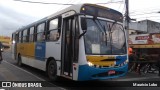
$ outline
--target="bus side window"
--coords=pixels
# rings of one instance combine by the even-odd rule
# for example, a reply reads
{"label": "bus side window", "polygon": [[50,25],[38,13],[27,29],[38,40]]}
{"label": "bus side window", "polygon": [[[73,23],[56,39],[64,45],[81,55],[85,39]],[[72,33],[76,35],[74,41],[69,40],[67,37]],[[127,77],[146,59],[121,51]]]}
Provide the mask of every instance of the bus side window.
{"label": "bus side window", "polygon": [[50,35],[49,40],[54,41],[58,40],[59,38],[59,33],[57,31],[59,30],[53,30],[52,32],[51,30],[49,37]]}
{"label": "bus side window", "polygon": [[39,24],[37,27],[37,41],[44,41],[45,39],[45,23],[41,23],[43,24]]}
{"label": "bus side window", "polygon": [[54,19],[53,19],[49,21],[49,29],[47,33],[47,39],[50,41],[55,41],[59,39],[60,35],[59,36],[60,33],[58,31],[58,18]]}
{"label": "bus side window", "polygon": [[19,43],[19,32],[17,32],[16,35],[15,39],[16,43]]}
{"label": "bus side window", "polygon": [[34,27],[31,27],[30,30],[29,38],[29,42],[33,42],[34,40]]}
{"label": "bus side window", "polygon": [[22,43],[22,37],[23,31],[20,31],[19,34],[19,43]]}
{"label": "bus side window", "polygon": [[25,29],[23,32],[23,43],[28,41],[27,38],[28,36],[27,31],[29,30]]}

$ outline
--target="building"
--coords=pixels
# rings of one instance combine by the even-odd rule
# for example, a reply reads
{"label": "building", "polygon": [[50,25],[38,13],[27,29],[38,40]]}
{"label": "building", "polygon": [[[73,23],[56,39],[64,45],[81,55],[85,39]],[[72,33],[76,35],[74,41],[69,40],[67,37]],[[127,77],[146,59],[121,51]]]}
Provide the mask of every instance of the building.
{"label": "building", "polygon": [[132,22],[129,24],[129,30],[130,28],[129,33],[130,34],[141,34],[154,33],[160,33],[160,23],[154,21],[148,20],[142,20],[144,21]]}
{"label": "building", "polygon": [[1,41],[3,45],[7,47],[10,47],[11,43],[11,37],[5,36],[0,36],[0,43]]}

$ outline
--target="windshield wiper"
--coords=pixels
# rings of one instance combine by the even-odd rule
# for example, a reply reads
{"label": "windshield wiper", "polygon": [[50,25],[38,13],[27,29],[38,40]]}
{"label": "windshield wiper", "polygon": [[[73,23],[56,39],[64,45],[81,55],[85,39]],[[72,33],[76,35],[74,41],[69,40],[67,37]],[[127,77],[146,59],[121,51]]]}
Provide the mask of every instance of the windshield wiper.
{"label": "windshield wiper", "polygon": [[[97,20],[101,27],[104,33],[105,33],[106,45],[107,47],[107,34],[105,26],[100,23],[99,19],[97,19]],[[96,24],[96,21],[95,22]],[[97,25],[98,25],[98,24],[97,23]]]}
{"label": "windshield wiper", "polygon": [[111,27],[112,26],[108,25],[109,33],[110,41],[111,53],[112,55],[112,36]]}
{"label": "windshield wiper", "polygon": [[104,27],[105,33],[106,45],[107,47],[107,45],[108,41],[107,43],[108,37],[107,39],[107,34],[105,26]]}
{"label": "windshield wiper", "polygon": [[[107,47],[107,33],[105,27],[105,26],[100,23],[99,18],[98,20],[95,16],[93,19],[93,21],[94,21],[101,31],[105,33],[106,45]],[[99,24],[97,24],[98,23],[94,20],[97,20]],[[100,27],[101,25],[101,29]],[[100,25],[100,26],[99,27],[99,25]]]}
{"label": "windshield wiper", "polygon": [[118,21],[114,21],[111,27],[109,24],[109,30],[111,31],[113,27],[117,22]]}
{"label": "windshield wiper", "polygon": [[111,51],[111,55],[112,53],[112,43],[113,45],[112,40],[112,29],[114,25],[115,25],[117,21],[116,21],[114,22],[113,22],[112,26],[110,25],[108,25],[109,31],[110,40],[111,44],[110,43]]}
{"label": "windshield wiper", "polygon": [[[126,40],[125,38],[125,42],[122,47],[122,48],[125,47],[126,47],[127,43],[126,45]],[[125,33],[123,28],[120,28],[120,30],[121,30]],[[127,53],[126,49],[125,50]],[[124,37],[125,37],[125,36],[124,35]]]}

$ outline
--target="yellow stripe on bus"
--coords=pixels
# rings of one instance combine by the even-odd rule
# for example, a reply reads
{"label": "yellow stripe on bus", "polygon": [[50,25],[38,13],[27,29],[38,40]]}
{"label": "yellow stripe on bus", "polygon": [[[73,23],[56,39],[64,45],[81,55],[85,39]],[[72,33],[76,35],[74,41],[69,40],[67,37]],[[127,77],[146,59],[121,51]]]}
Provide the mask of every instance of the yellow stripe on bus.
{"label": "yellow stripe on bus", "polygon": [[22,57],[23,56],[24,56],[32,58],[35,56],[35,44],[33,43],[20,43],[22,44],[17,44],[17,53],[20,53]]}
{"label": "yellow stripe on bus", "polygon": [[87,56],[87,60],[90,61],[96,61],[94,62],[99,61],[106,59],[115,59],[115,56]]}
{"label": "yellow stripe on bus", "polygon": [[102,62],[92,62],[93,65],[106,66],[111,66],[115,65],[114,61],[104,61]]}
{"label": "yellow stripe on bus", "polygon": [[[87,56],[86,59],[87,57],[87,61],[88,61],[95,65],[104,66],[110,66],[115,65],[115,62],[117,61],[107,61],[108,58],[109,59],[115,59],[115,56]],[[104,61],[105,59],[106,61]]]}

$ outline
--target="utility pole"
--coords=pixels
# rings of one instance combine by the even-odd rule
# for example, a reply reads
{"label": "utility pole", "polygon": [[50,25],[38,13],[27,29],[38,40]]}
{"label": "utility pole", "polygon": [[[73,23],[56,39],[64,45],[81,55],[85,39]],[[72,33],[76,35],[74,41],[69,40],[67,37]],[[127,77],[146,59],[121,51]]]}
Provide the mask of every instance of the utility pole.
{"label": "utility pole", "polygon": [[126,11],[125,12],[125,26],[127,38],[127,42],[129,39],[129,24],[130,20],[129,15],[129,0],[125,0]]}

